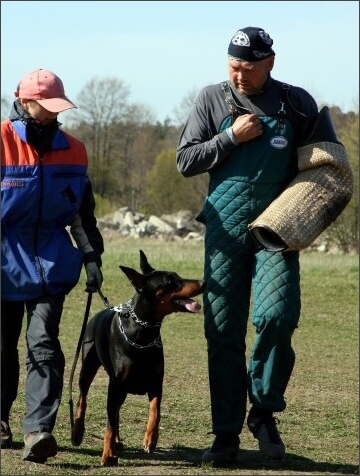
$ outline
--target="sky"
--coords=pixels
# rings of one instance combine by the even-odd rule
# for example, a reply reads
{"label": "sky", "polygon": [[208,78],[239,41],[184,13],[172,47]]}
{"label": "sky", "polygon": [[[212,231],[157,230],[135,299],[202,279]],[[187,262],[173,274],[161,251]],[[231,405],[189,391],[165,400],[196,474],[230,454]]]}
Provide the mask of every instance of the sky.
{"label": "sky", "polygon": [[275,79],[308,89],[320,105],[339,106],[343,112],[358,111],[359,101],[359,1],[87,1],[31,1],[1,0],[1,96],[11,101],[18,82],[29,72],[38,68],[48,69],[56,73],[64,82],[66,95],[76,104],[76,97],[91,79],[118,78],[130,89],[129,102],[144,105],[149,108],[160,122],[173,117],[174,112],[191,92],[200,90],[204,86],[228,79],[227,62],[227,49],[231,39],[237,30],[247,26],[262,27],[274,39],[273,48],[276,54],[272,75]]}

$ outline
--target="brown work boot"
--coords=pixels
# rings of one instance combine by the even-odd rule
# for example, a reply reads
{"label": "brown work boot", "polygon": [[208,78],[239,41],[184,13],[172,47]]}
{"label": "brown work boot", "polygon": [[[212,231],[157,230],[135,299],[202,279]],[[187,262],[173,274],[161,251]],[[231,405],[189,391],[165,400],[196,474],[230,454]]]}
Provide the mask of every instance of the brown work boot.
{"label": "brown work boot", "polygon": [[4,421],[1,421],[1,449],[5,449],[13,447],[12,446],[12,433],[10,427],[8,423]]}
{"label": "brown work boot", "polygon": [[23,454],[23,460],[30,461],[43,464],[47,461],[47,458],[55,456],[57,453],[57,445],[56,441],[54,437],[51,433],[38,431],[36,432],[32,432],[24,436],[25,448]]}
{"label": "brown work boot", "polygon": [[216,434],[214,441],[210,449],[205,452],[202,457],[202,462],[212,464],[213,466],[217,466],[224,467],[231,466],[235,463],[238,454],[240,441],[239,437],[237,433],[227,432],[222,432]]}

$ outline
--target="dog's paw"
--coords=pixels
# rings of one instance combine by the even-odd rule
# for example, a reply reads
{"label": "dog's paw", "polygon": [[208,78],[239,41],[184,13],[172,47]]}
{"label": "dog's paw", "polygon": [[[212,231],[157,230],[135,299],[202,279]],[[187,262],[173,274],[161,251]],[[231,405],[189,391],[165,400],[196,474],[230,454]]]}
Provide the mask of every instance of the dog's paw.
{"label": "dog's paw", "polygon": [[155,451],[157,444],[159,436],[159,432],[158,430],[156,431],[145,431],[143,439],[143,447],[145,452],[150,453]]}
{"label": "dog's paw", "polygon": [[143,445],[144,449],[145,452],[147,453],[151,453],[155,451],[156,447],[156,443],[155,442],[151,442],[153,443],[145,444]]}
{"label": "dog's paw", "polygon": [[124,445],[122,441],[117,442],[115,444],[115,449],[117,453],[122,452],[124,449]]}
{"label": "dog's paw", "polygon": [[83,437],[85,430],[84,422],[83,421],[75,420],[74,426],[73,427],[71,431],[71,441],[73,446],[78,446],[82,443]]}
{"label": "dog's paw", "polygon": [[108,457],[102,458],[101,465],[103,467],[107,467],[116,466],[118,463],[118,458],[115,456],[106,456]]}

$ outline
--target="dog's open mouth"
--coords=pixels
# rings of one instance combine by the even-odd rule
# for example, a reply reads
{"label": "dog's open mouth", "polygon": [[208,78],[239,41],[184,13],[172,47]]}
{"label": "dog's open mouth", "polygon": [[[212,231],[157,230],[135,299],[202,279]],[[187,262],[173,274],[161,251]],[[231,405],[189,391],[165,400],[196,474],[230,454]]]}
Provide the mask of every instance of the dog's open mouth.
{"label": "dog's open mouth", "polygon": [[179,311],[195,313],[200,311],[201,309],[201,305],[196,301],[191,299],[185,298],[180,298],[176,299],[172,300],[174,306],[178,308],[180,310]]}

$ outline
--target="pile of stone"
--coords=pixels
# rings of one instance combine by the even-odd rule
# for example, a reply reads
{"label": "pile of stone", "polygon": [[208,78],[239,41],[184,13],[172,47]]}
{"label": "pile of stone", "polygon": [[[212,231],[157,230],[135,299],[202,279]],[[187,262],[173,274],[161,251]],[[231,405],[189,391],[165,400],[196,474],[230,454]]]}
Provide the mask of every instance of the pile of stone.
{"label": "pile of stone", "polygon": [[98,218],[98,227],[102,232],[111,230],[125,237],[141,238],[146,237],[151,237],[169,240],[194,240],[198,241],[203,240],[204,232],[204,226],[196,221],[194,216],[189,210],[182,210],[176,213],[159,217],[152,215],[147,219],[140,213],[130,211],[128,207],[121,207],[113,213]]}

